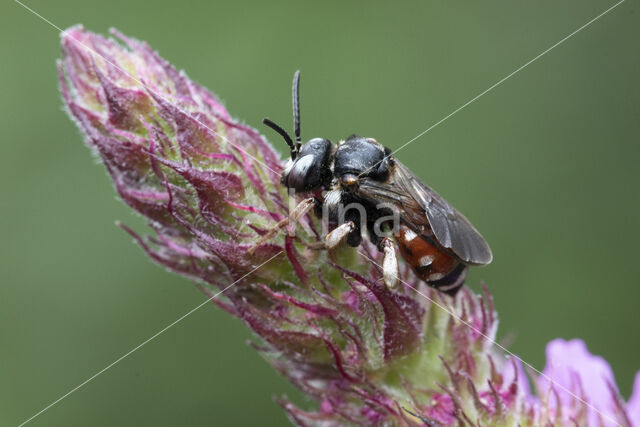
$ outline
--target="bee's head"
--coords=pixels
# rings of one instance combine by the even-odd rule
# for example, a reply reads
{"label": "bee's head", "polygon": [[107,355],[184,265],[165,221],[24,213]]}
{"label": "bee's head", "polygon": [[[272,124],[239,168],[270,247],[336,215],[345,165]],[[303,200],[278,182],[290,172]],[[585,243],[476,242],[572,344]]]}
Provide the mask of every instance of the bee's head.
{"label": "bee's head", "polygon": [[291,160],[283,172],[281,181],[286,187],[299,192],[315,190],[329,183],[331,177],[330,162],[333,146],[329,140],[321,138],[313,138],[303,145],[301,144],[300,129],[299,88],[300,72],[296,70],[293,81],[293,102],[295,143],[289,134],[281,127],[267,118],[263,119],[263,123],[279,133],[288,145],[290,149]]}
{"label": "bee's head", "polygon": [[294,159],[292,154],[292,159],[282,174],[282,183],[288,188],[293,189],[298,192],[311,191],[322,187],[330,182],[332,174],[330,168],[330,161],[333,145],[329,140],[321,138],[315,138],[310,140],[302,146]]}

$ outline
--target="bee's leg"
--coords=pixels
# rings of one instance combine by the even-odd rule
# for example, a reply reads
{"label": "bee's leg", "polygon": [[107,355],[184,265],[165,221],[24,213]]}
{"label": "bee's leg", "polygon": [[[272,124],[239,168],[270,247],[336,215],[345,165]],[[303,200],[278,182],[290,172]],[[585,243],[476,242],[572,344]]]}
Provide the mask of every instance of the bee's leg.
{"label": "bee's leg", "polygon": [[354,221],[348,221],[333,230],[326,235],[324,243],[324,247],[329,250],[334,249],[339,246],[356,227]]}
{"label": "bee's leg", "polygon": [[315,199],[312,197],[303,200],[293,209],[289,215],[289,217],[284,220],[288,235],[291,237],[295,237],[296,233],[296,227],[300,220],[302,218],[314,208],[316,204]]}
{"label": "bee's leg", "polygon": [[383,279],[387,288],[391,290],[397,287],[399,279],[399,271],[398,260],[394,243],[390,238],[384,237],[381,241],[380,245],[384,253],[383,264],[382,266],[383,270]]}
{"label": "bee's leg", "polygon": [[290,213],[288,217],[280,221],[272,228],[268,232],[261,236],[255,244],[247,250],[247,254],[251,254],[255,251],[257,247],[265,243],[271,239],[282,229],[286,227],[288,228],[288,232],[291,237],[295,236],[295,226],[299,220],[313,208],[315,204],[315,198],[309,198],[300,202]]}

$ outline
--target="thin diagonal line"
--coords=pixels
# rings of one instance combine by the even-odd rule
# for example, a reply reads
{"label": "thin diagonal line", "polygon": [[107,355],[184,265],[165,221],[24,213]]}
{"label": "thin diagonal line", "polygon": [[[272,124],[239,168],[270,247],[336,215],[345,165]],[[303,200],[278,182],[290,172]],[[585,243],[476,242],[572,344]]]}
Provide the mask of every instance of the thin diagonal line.
{"label": "thin diagonal line", "polygon": [[[110,61],[104,56],[74,37],[70,36],[73,41],[87,50],[91,53],[101,58],[106,62],[119,70],[134,81],[142,86],[148,91],[154,94],[163,100],[168,103],[172,103],[167,97],[145,84],[133,75],[116,64]],[[227,143],[231,145],[276,174],[280,173],[275,170],[262,161],[258,159],[249,153],[240,146],[232,142],[225,136],[218,133],[187,112],[176,105],[176,108],[181,112],[209,131],[212,135],[217,136],[224,140]],[[67,32],[56,25],[23,3],[19,0],[13,0],[27,10],[41,19],[57,30],[62,34]]]}
{"label": "thin diagonal line", "polygon": [[[432,125],[398,148],[392,151],[389,155],[395,154],[436,127],[456,114],[466,107],[510,78],[540,58],[570,38],[605,15],[624,2],[626,0],[621,0],[589,21],[551,46],[521,66],[492,85],[488,88],[469,100],[453,111]],[[363,175],[379,165],[378,164],[383,160],[375,164],[359,175]]]}
{"label": "thin diagonal line", "polygon": [[32,416],[21,423],[18,427],[22,427],[79,389],[99,376],[106,371],[163,333],[180,322],[211,301],[254,272],[284,252],[280,251],[246,274],[206,300],[175,320],[165,327],[148,338],[90,377],[54,401]]}
{"label": "thin diagonal line", "polygon": [[[534,371],[541,376],[585,405],[610,421],[614,422],[618,427],[622,427],[611,415],[604,413],[582,398],[575,394],[571,390],[556,382],[550,377],[539,370],[485,334],[470,323],[458,316],[441,304],[428,296],[405,281],[397,275],[395,275],[396,279],[397,279],[406,286],[414,291],[439,308],[443,310],[458,321],[462,323],[484,338],[489,342],[516,359],[526,366]],[[374,260],[367,254],[362,251],[359,251],[360,254],[381,269],[384,268]]]}

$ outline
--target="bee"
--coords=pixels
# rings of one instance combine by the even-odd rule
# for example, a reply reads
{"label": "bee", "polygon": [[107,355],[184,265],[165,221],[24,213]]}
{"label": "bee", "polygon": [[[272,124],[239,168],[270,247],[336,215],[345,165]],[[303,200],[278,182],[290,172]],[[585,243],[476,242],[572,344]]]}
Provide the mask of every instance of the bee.
{"label": "bee", "polygon": [[[295,142],[285,130],[266,117],[262,122],[281,135],[290,148],[290,160],[282,173],[281,182],[288,190],[310,196],[293,209],[288,217],[273,228],[276,230],[297,221],[313,208],[319,216],[326,216],[333,229],[325,237],[323,246],[331,250],[344,242],[355,248],[362,243],[364,229],[370,241],[384,254],[382,269],[384,282],[389,289],[398,285],[398,251],[419,277],[430,286],[449,295],[455,295],[463,284],[469,267],[489,264],[492,260],[492,252],[484,238],[467,219],[393,156],[392,152],[374,139],[353,135],[335,144],[324,138],[313,138],[302,145],[300,134],[299,86],[300,71],[295,72],[293,82],[293,105]],[[362,208],[345,211],[344,207],[356,205]],[[262,238],[266,240],[274,234],[273,230]]]}

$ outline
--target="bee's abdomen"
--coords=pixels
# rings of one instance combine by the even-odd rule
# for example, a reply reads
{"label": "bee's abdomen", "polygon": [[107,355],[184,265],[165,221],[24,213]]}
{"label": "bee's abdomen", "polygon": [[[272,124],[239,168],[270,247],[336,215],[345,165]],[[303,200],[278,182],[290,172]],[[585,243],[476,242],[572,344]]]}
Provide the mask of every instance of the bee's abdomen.
{"label": "bee's abdomen", "polygon": [[466,276],[467,266],[459,261],[458,259],[439,248],[424,236],[418,234],[408,227],[404,225],[400,225],[399,231],[394,236],[399,247],[401,254],[407,263],[411,265],[416,274],[429,285],[443,292],[453,295],[457,292],[464,282]]}

